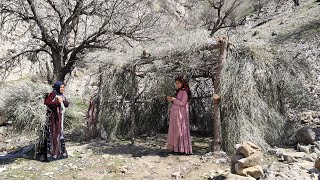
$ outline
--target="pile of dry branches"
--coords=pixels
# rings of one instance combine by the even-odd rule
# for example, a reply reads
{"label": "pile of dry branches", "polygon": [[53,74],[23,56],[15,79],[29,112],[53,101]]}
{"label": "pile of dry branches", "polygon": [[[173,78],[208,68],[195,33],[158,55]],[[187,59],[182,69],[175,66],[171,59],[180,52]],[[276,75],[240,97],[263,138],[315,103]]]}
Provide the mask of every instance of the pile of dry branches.
{"label": "pile of dry branches", "polygon": [[3,98],[4,104],[4,110],[5,110],[4,114],[7,121],[12,121],[14,129],[19,132],[29,132],[33,133],[38,132],[42,129],[45,123],[46,117],[46,107],[44,104],[44,98],[45,94],[49,92],[50,90],[49,86],[42,84],[38,84],[28,81],[24,81],[26,82],[21,82],[13,84],[6,86]]}
{"label": "pile of dry branches", "polygon": [[285,56],[283,52],[266,47],[256,47],[248,46],[234,49],[229,53],[227,61],[224,65],[221,75],[222,123],[222,136],[225,149],[230,152],[233,150],[235,144],[245,140],[251,141],[266,149],[271,145],[282,143],[283,139],[288,139],[290,134],[297,128],[298,124],[290,113],[293,110],[299,111],[305,107],[311,107],[313,101],[305,85],[306,79],[313,77],[309,73],[311,68],[305,60],[294,59]]}

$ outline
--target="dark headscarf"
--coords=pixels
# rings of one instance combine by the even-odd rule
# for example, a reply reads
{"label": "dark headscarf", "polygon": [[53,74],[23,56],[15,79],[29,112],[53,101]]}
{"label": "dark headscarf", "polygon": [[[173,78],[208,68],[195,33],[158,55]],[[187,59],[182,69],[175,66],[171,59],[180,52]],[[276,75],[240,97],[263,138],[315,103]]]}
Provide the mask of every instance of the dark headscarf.
{"label": "dark headscarf", "polygon": [[56,81],[54,85],[53,84],[53,88],[54,92],[58,95],[61,95],[60,88],[60,86],[64,84],[64,83],[60,81]]}
{"label": "dark headscarf", "polygon": [[176,96],[180,90],[186,91],[188,95],[188,100],[190,100],[191,95],[191,91],[189,86],[187,80],[185,80],[185,79],[181,77],[179,77],[175,78],[175,81],[178,81],[182,83],[182,87],[176,90],[175,98]]}

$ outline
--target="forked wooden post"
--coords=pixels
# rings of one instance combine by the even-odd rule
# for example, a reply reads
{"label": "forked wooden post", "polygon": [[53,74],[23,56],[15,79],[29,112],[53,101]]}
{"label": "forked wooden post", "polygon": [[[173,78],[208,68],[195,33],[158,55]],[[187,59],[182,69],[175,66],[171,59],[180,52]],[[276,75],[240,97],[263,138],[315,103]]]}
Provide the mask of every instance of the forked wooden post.
{"label": "forked wooden post", "polygon": [[136,109],[136,101],[137,87],[136,70],[137,65],[136,64],[132,66],[131,73],[131,79],[132,87],[130,103],[130,125],[129,136],[131,141],[131,145],[134,145],[135,141],[135,127]]}
{"label": "forked wooden post", "polygon": [[219,90],[220,84],[220,80],[221,72],[222,68],[227,56],[228,47],[229,41],[227,37],[221,37],[219,40],[219,56],[217,66],[215,71],[214,80],[214,84],[213,103],[213,109],[214,113],[213,120],[213,132],[214,130],[213,136],[214,134],[212,145],[212,151],[217,151],[221,150],[221,128],[220,109],[220,94],[219,96],[220,88]]}
{"label": "forked wooden post", "polygon": [[99,81],[98,88],[99,86],[98,92],[99,90],[99,96],[97,98],[97,108],[95,114],[96,112],[95,118],[97,122],[96,127],[98,128],[95,130],[100,131],[96,133],[99,134],[102,139],[106,140],[107,138],[106,133],[102,120],[102,113],[103,109],[102,109],[104,101],[103,94],[103,81],[104,75],[103,71],[101,67],[99,67],[99,74],[100,72]]}

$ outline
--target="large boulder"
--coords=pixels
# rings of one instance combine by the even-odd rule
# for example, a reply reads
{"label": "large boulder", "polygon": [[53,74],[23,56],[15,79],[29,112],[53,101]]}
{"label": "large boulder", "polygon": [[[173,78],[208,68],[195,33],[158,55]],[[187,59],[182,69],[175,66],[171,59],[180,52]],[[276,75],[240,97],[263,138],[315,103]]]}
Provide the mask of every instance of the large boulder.
{"label": "large boulder", "polygon": [[263,158],[263,154],[260,152],[256,152],[254,153],[248,157],[238,160],[239,167],[240,166],[245,168],[254,166],[262,164]]}
{"label": "large boulder", "polygon": [[250,176],[256,178],[262,178],[263,176],[263,170],[261,166],[263,159],[263,154],[258,146],[250,142],[245,142],[241,144],[238,144],[234,147],[236,148],[236,153],[231,159],[231,172],[241,176]]}
{"label": "large boulder", "polygon": [[257,145],[256,145],[250,142],[245,142],[243,143],[239,146],[237,150],[237,154],[241,154],[245,156],[246,157],[247,157],[254,153],[261,150],[260,149]]}
{"label": "large boulder", "polygon": [[236,154],[232,156],[231,161],[231,173],[236,173],[235,169],[235,165],[237,164],[239,160],[245,158],[245,156],[244,155],[240,155]]}
{"label": "large boulder", "polygon": [[236,169],[236,173],[239,175],[244,176],[250,176],[256,178],[262,178],[264,176],[263,169],[260,165],[250,167],[246,168],[244,168],[240,166],[238,165],[240,164],[236,164],[235,169]]}
{"label": "large boulder", "polygon": [[299,130],[297,132],[295,137],[296,137],[297,142],[298,142],[302,144],[314,144],[314,143],[316,139],[316,134],[313,129],[309,126],[305,126],[303,127]]}

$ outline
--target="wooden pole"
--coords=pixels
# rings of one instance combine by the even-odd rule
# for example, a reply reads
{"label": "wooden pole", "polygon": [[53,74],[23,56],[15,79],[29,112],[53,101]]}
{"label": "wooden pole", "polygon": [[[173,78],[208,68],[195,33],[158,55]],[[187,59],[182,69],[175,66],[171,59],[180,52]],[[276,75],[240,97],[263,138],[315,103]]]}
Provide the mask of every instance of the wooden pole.
{"label": "wooden pole", "polygon": [[227,38],[225,37],[224,37],[219,40],[220,45],[220,49],[218,61],[218,65],[215,72],[214,77],[214,86],[213,105],[213,110],[214,114],[213,119],[213,133],[214,137],[213,138],[212,149],[213,151],[217,151],[221,150],[221,128],[220,109],[220,98],[219,94],[220,90],[220,80],[221,72],[222,68],[227,56],[228,42],[229,42]]}
{"label": "wooden pole", "polygon": [[107,139],[107,137],[103,122],[102,121],[102,113],[103,109],[102,109],[104,101],[103,103],[103,77],[104,79],[103,73],[104,75],[102,68],[99,68],[100,75],[99,78],[99,86],[98,84],[99,89],[99,93],[98,93],[96,109],[97,109],[95,118],[97,123],[96,126],[99,129],[96,129],[100,132],[98,132],[101,138],[105,140]]}
{"label": "wooden pole", "polygon": [[130,115],[131,123],[129,135],[131,140],[131,144],[133,145],[135,140],[135,127],[136,109],[136,93],[138,86],[137,88],[136,71],[136,63],[132,68],[131,73],[132,89],[131,93],[130,106]]}

